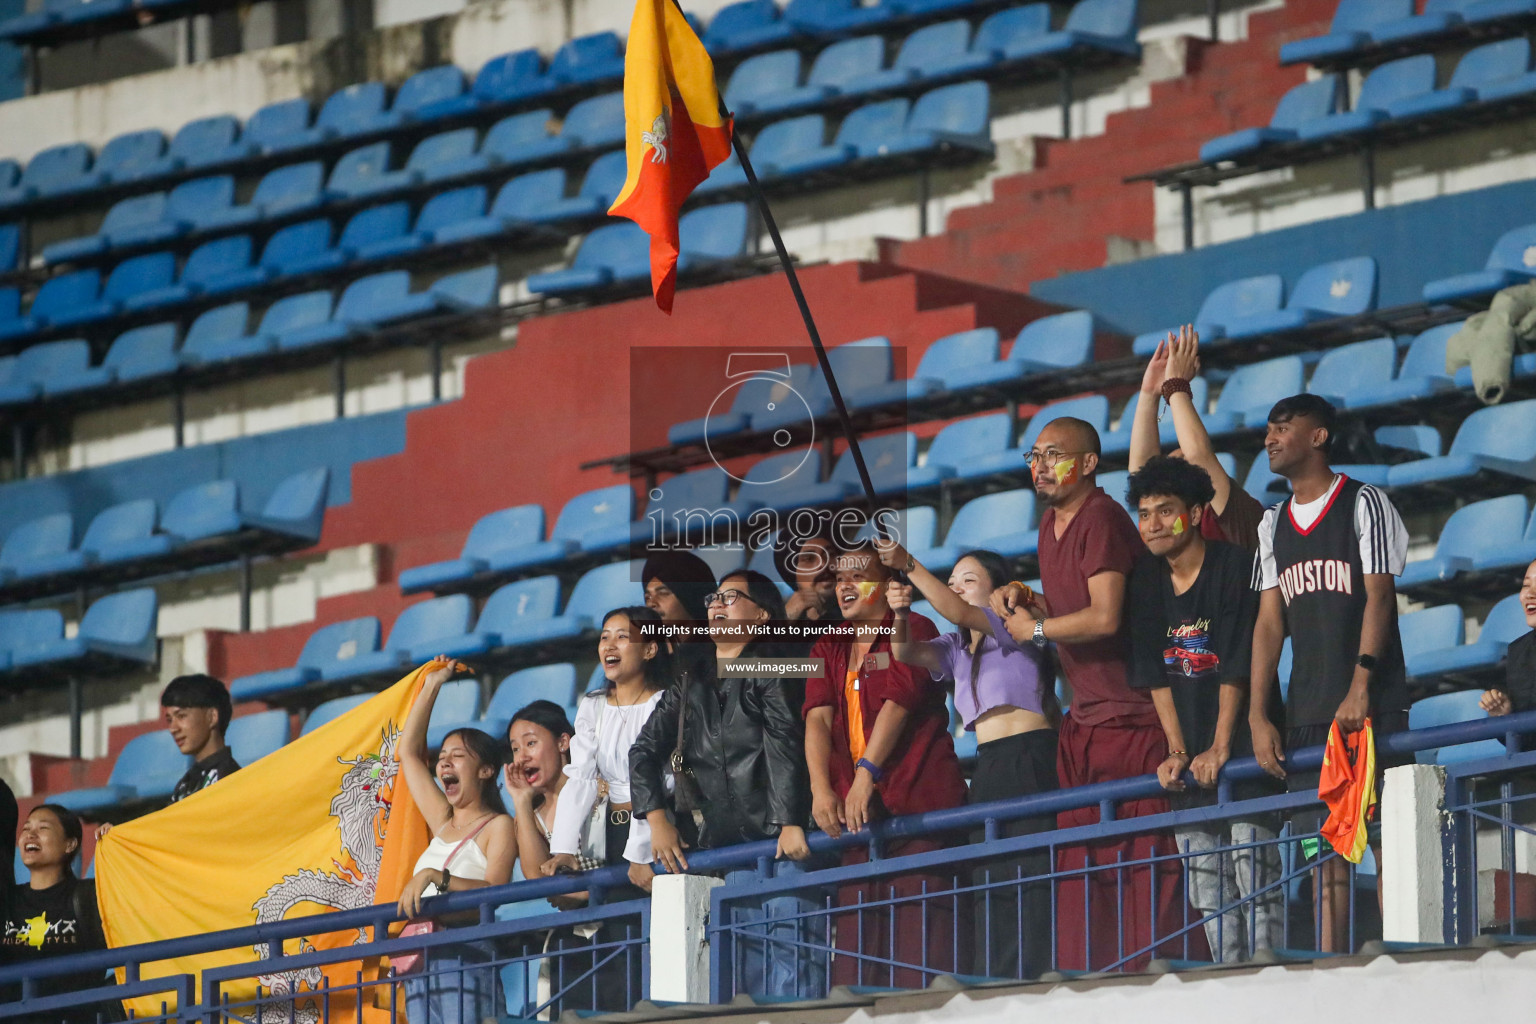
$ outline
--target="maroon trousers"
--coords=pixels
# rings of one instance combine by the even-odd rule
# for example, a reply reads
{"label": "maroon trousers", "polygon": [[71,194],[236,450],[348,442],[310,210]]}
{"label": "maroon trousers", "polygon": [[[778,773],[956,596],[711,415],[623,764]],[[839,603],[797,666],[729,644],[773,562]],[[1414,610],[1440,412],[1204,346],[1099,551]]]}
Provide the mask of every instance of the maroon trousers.
{"label": "maroon trousers", "polygon": [[[956,895],[921,898],[922,894],[950,891],[955,887],[953,877],[916,874],[875,879],[865,883],[841,886],[837,895],[838,913],[834,916],[835,944],[831,975],[833,985],[869,985],[903,988],[921,988],[931,984],[936,975],[917,969],[922,966],[941,973],[954,973],[965,960],[965,951],[956,951]],[[933,851],[949,844],[931,839],[911,839],[887,848],[886,856],[893,857]],[[854,847],[844,852],[843,865],[868,863],[867,847]],[[901,902],[881,904],[894,899]]]}
{"label": "maroon trousers", "polygon": [[[1159,942],[1156,956],[1184,957],[1184,937],[1176,934],[1186,921],[1180,866],[1177,861],[1115,869],[1114,865],[1178,851],[1171,833],[1159,832],[1056,849],[1057,872],[1094,867],[1101,869],[1055,882],[1058,970],[1102,970],[1121,961],[1125,970],[1141,970],[1154,955],[1153,942]],[[1062,789],[1153,773],[1168,754],[1166,739],[1160,725],[1081,725],[1068,713],[1059,732],[1057,764]],[[1166,798],[1120,802],[1116,811],[1119,820],[1168,812]],[[1057,825],[1062,829],[1098,823],[1098,808],[1083,808],[1058,814]],[[1189,958],[1206,959],[1209,954],[1202,928],[1189,930]]]}

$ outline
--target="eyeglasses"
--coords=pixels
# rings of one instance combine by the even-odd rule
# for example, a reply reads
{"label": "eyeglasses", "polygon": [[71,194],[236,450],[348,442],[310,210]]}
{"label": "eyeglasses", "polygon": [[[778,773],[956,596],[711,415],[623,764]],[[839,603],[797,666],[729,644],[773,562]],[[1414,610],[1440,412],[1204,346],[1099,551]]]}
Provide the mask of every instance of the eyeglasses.
{"label": "eyeglasses", "polygon": [[706,595],[703,602],[706,606],[718,603],[728,607],[732,606],[740,599],[753,600],[748,593],[733,589],[724,590]]}
{"label": "eyeglasses", "polygon": [[1063,458],[1087,453],[1083,451],[1061,451],[1053,449],[1043,451],[1034,450],[1024,453],[1023,458],[1026,465],[1032,467],[1038,463],[1047,468],[1054,468]]}

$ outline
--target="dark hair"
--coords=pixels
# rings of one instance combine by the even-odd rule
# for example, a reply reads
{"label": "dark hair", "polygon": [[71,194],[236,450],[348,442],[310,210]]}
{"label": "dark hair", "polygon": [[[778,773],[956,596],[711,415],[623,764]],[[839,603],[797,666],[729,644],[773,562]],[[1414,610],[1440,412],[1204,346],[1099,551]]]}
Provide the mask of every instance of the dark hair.
{"label": "dark hair", "polygon": [[462,727],[453,730],[445,735],[443,742],[444,747],[452,737],[458,736],[476,759],[483,765],[489,765],[494,769],[489,779],[480,779],[480,798],[486,807],[497,813],[507,813],[498,788],[498,775],[506,759],[504,747],[491,735],[479,729],[468,727]]}
{"label": "dark hair", "polygon": [[784,530],[774,544],[773,562],[778,573],[785,584],[796,590],[799,586],[796,564],[800,554],[807,544],[815,539],[825,543],[829,551],[836,551],[838,547],[833,536],[831,524],[818,518],[814,532],[803,535],[796,535]]}
{"label": "dark hair", "polygon": [[1303,393],[1281,399],[1271,409],[1267,418],[1267,423],[1286,423],[1298,416],[1309,418],[1328,432],[1321,448],[1325,454],[1331,453],[1335,438],[1337,423],[1337,410],[1329,401],[1315,394]]}
{"label": "dark hair", "polygon": [[[1053,727],[1060,723],[1061,716],[1060,705],[1054,689],[1056,670],[1055,656],[1050,649],[1040,651],[1037,659],[1039,680],[1038,696],[1043,714]],[[988,576],[993,590],[1007,583],[1011,571],[1008,561],[996,552],[986,549],[972,549],[961,554],[955,561],[956,566],[964,558],[970,558],[978,562]],[[979,674],[981,658],[972,658],[970,684],[973,703],[979,707]]]}
{"label": "dark hair", "polygon": [[851,555],[865,555],[871,560],[868,564],[878,568],[879,572],[888,578],[895,575],[895,571],[887,567],[880,561],[879,554],[871,537],[864,537],[839,549],[834,556],[832,568],[836,570],[839,560]]}
{"label": "dark hair", "polygon": [[232,703],[229,691],[223,682],[207,674],[191,674],[174,677],[161,693],[160,702],[161,707],[213,708],[219,713],[215,728],[222,736],[232,717]]}
{"label": "dark hair", "polygon": [[1141,469],[1131,474],[1128,480],[1126,500],[1133,508],[1138,507],[1142,498],[1150,496],[1169,496],[1179,499],[1187,506],[1208,505],[1214,497],[1214,487],[1207,470],[1184,459],[1156,455],[1144,463]]}
{"label": "dark hair", "polygon": [[35,806],[29,814],[42,810],[50,811],[59,822],[66,840],[73,839],[77,845],[74,853],[66,853],[63,868],[66,875],[72,876],[74,856],[83,855],[83,827],[81,819],[76,813],[60,804],[50,803],[43,803]]}
{"label": "dark hair", "polygon": [[[574,736],[574,728],[565,709],[550,700],[540,699],[529,703],[517,711],[510,721],[514,723],[520,720],[529,722],[545,729],[557,738],[561,735]],[[508,724],[509,736],[511,723]]]}
{"label": "dark hair", "polygon": [[1087,421],[1077,417],[1067,416],[1059,416],[1046,423],[1042,429],[1058,426],[1064,426],[1076,432],[1079,436],[1084,452],[1102,456],[1101,440],[1097,428]]}
{"label": "dark hair", "polygon": [[690,551],[670,549],[651,553],[644,562],[641,574],[642,585],[648,585],[654,579],[660,581],[672,591],[692,619],[702,621],[705,617],[704,597],[715,589],[714,573],[703,559]]}
{"label": "dark hair", "polygon": [[[644,682],[657,689],[667,689],[672,685],[673,673],[672,656],[667,644],[658,640],[644,640],[637,636],[632,636],[631,643],[654,643],[658,649],[656,655],[643,663]],[[600,626],[606,624],[608,620],[616,616],[626,616],[634,626],[644,622],[659,626],[664,622],[658,613],[646,606],[626,606],[613,609],[606,613],[600,622]],[[612,680],[606,680],[601,692],[611,692],[613,688]]]}
{"label": "dark hair", "polygon": [[786,614],[783,598],[775,584],[765,575],[752,569],[739,569],[727,573],[719,580],[722,585],[726,579],[740,578],[745,582],[747,594],[751,600],[768,613],[770,620],[783,620]]}

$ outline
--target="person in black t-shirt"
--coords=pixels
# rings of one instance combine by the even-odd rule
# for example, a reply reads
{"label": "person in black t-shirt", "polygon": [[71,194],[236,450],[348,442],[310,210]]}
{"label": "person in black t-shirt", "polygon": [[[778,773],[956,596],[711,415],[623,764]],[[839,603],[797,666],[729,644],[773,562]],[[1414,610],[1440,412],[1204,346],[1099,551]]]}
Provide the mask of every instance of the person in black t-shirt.
{"label": "person in black t-shirt", "polygon": [[[1139,531],[1148,551],[1138,559],[1129,581],[1126,605],[1130,621],[1132,685],[1150,690],[1171,751],[1157,771],[1175,809],[1215,804],[1217,775],[1229,758],[1249,756],[1252,744],[1241,712],[1247,695],[1253,624],[1257,615],[1257,596],[1249,586],[1250,560],[1247,551],[1223,541],[1204,539],[1200,525],[1215,490],[1205,469],[1180,459],[1160,456],[1149,459],[1129,480],[1128,500],[1137,508]],[[1278,891],[1246,902],[1280,873],[1278,848],[1250,845],[1275,839],[1277,823],[1262,817],[1182,826],[1174,831],[1181,852],[1190,854],[1185,863],[1190,903],[1208,919],[1204,927],[1216,962],[1234,962],[1281,943],[1283,924]],[[1248,783],[1236,785],[1234,795],[1241,800],[1274,792],[1275,784]],[[1184,771],[1189,768],[1200,789],[1186,790]],[[1244,901],[1244,913],[1217,911]],[[1229,844],[1247,849],[1216,852]]]}
{"label": "person in black t-shirt", "polygon": [[1536,560],[1527,567],[1519,594],[1520,601],[1528,625],[1533,626],[1533,630],[1511,642],[1506,655],[1506,681],[1503,686],[1490,688],[1481,696],[1481,707],[1491,716],[1495,717],[1536,708]]}
{"label": "person in black t-shirt", "polygon": [[[59,805],[43,804],[33,809],[21,829],[16,845],[30,874],[28,883],[10,886],[7,912],[0,935],[0,964],[28,964],[47,958],[106,949],[106,944],[96,903],[94,881],[76,879],[71,866],[82,842],[82,824],[74,813]],[[36,991],[39,996],[73,992],[112,985],[102,970],[39,978]],[[116,1018],[115,1002],[37,1016],[38,1021],[93,1021],[99,1009],[110,1019]],[[19,991],[0,991],[0,1000],[19,999]]]}

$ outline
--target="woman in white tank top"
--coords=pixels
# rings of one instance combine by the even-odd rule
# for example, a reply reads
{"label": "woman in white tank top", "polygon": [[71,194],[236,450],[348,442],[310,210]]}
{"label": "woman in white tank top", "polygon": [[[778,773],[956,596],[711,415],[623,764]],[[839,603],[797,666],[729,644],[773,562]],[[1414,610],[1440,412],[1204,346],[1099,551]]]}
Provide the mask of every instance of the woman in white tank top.
{"label": "woman in white tank top", "polygon": [[[496,786],[501,760],[498,741],[477,729],[459,729],[445,737],[434,765],[429,764],[426,737],[431,713],[442,684],[462,666],[443,658],[435,660],[400,734],[400,764],[411,794],[434,836],[399,898],[400,914],[416,919],[425,896],[509,883],[517,844],[512,819],[506,813]],[[489,965],[496,955],[488,942],[467,943],[432,948],[425,972],[405,981],[407,1017],[412,1024],[476,1024],[485,1017],[499,1015],[498,969]]]}

